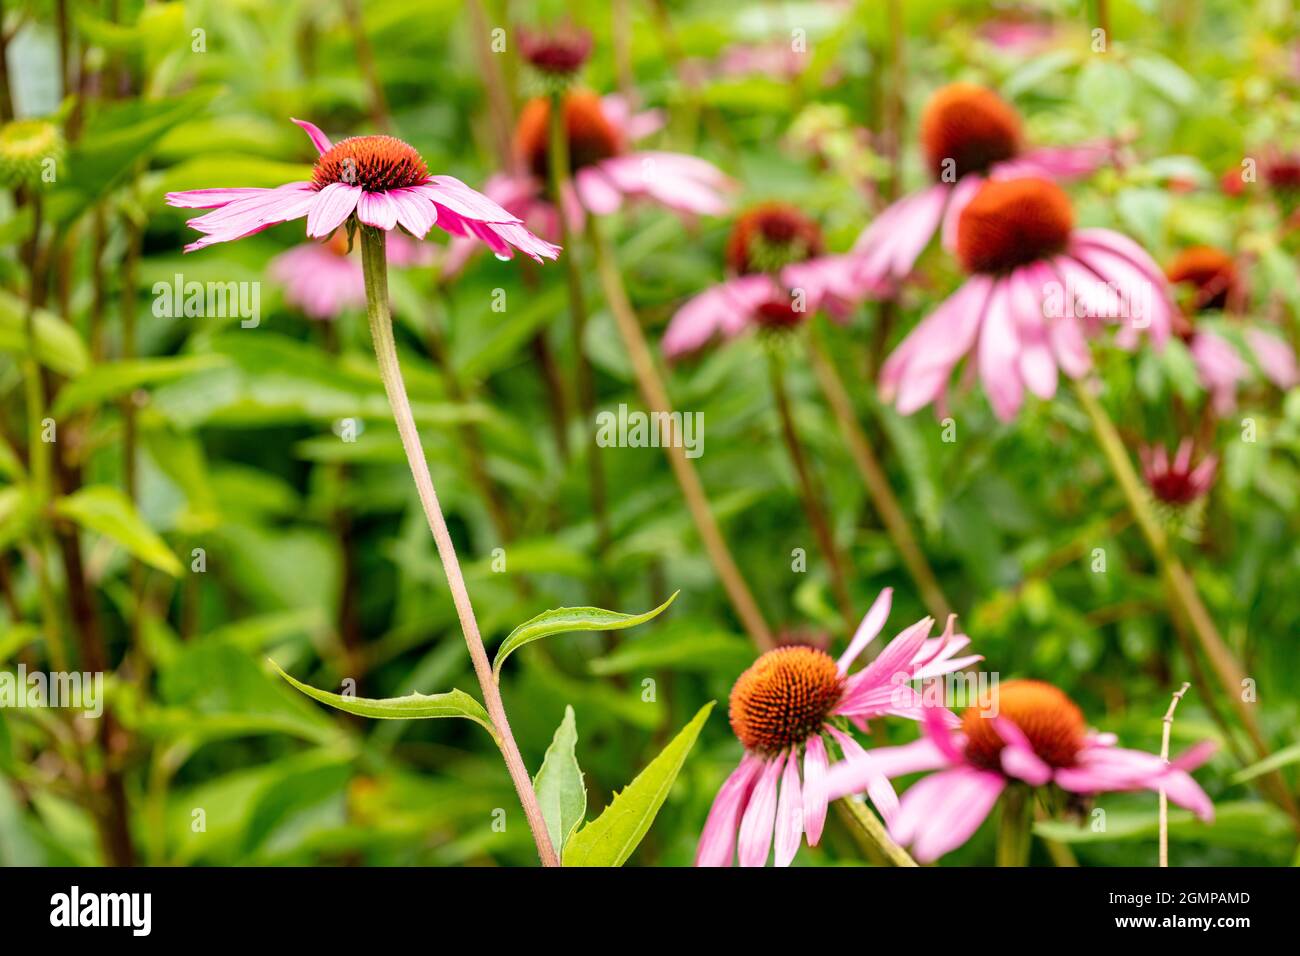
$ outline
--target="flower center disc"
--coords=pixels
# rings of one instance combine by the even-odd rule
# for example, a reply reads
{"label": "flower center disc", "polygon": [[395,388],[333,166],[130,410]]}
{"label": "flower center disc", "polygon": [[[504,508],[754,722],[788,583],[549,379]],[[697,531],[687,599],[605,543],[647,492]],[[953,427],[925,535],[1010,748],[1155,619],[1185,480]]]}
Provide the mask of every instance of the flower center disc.
{"label": "flower center disc", "polygon": [[775,754],[802,743],[817,732],[842,693],[845,682],[833,659],[820,650],[803,646],[780,647],[762,654],[737,680],[730,695],[729,711],[732,728],[747,750],[768,754]]}
{"label": "flower center disc", "polygon": [[332,183],[342,183],[359,186],[369,192],[379,192],[418,185],[428,179],[427,165],[417,151],[408,144],[394,137],[382,135],[349,138],[341,141],[319,157],[313,171],[313,181],[318,190]]}
{"label": "flower center disc", "polygon": [[[607,119],[598,96],[593,92],[577,90],[567,93],[564,100],[566,129],[568,136],[570,173],[616,155],[623,149],[622,135]],[[530,100],[522,110],[516,130],[516,149],[534,175],[545,179],[549,168],[549,140],[550,100],[543,97]]]}
{"label": "flower center disc", "polygon": [[1220,250],[1204,245],[1183,250],[1168,267],[1166,274],[1171,283],[1190,285],[1196,294],[1192,305],[1198,310],[1222,310],[1226,304],[1236,280],[1236,268],[1232,258]]}
{"label": "flower center disc", "polygon": [[932,173],[937,180],[951,182],[973,172],[984,172],[995,163],[1012,158],[1019,153],[1021,146],[1021,121],[1016,111],[992,91],[974,84],[956,83],[939,89],[927,103],[921,118],[921,141]]}
{"label": "flower center disc", "polygon": [[957,227],[957,253],[969,272],[1000,273],[1037,260],[1048,258],[1066,249],[1073,224],[1073,213],[1068,197],[1057,185],[1034,177],[1008,180],[991,180],[985,183],[962,211]]}
{"label": "flower center disc", "polygon": [[970,762],[981,768],[1001,770],[1000,755],[1005,744],[994,726],[993,716],[1010,720],[1024,733],[1036,755],[1052,767],[1071,767],[1084,744],[1086,727],[1082,712],[1062,691],[1052,685],[1032,680],[1015,680],[999,684],[997,691],[998,714],[986,716],[981,706],[970,707],[962,717],[962,729],[967,737],[965,755]]}
{"label": "flower center disc", "polygon": [[789,264],[803,261],[821,254],[824,248],[818,225],[791,205],[777,201],[758,205],[742,214],[736,221],[726,247],[726,259],[730,268],[740,275],[762,272],[774,272]]}

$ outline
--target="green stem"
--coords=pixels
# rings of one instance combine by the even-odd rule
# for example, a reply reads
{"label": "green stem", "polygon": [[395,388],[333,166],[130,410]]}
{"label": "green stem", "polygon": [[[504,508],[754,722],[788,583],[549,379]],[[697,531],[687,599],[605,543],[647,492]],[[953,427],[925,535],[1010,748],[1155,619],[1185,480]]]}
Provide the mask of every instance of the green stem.
{"label": "green stem", "polygon": [[840,804],[847,809],[846,819],[850,820],[867,841],[877,849],[890,865],[897,867],[918,867],[916,861],[890,837],[883,823],[860,797],[845,797],[840,800]]}
{"label": "green stem", "polygon": [[559,866],[559,860],[550,839],[530,777],[512,735],[498,687],[493,676],[447,524],[441,510],[401,374],[391,318],[387,278],[385,235],[383,231],[360,225],[360,234],[368,319],[381,377],[425,515],[441,559],[468,650],[507,766],[544,866]]}
{"label": "green stem", "polygon": [[580,266],[568,224],[564,198],[569,192],[569,148],[563,89],[555,89],[550,96],[548,143],[548,178],[552,202],[556,211],[560,242],[565,251],[563,258],[566,273],[571,316],[571,332],[576,372],[578,405],[583,421],[583,430],[587,437],[587,456],[591,503],[596,525],[597,568],[605,568],[604,557],[611,542],[602,459],[595,439],[594,420],[595,397],[592,370],[584,351],[584,332],[588,315]]}
{"label": "green stem", "polygon": [[1019,784],[1011,784],[1004,790],[1001,800],[1001,810],[996,849],[996,864],[1000,867],[1023,867],[1028,865],[1030,846],[1031,802],[1028,788]]}
{"label": "green stem", "polygon": [[[669,440],[664,443],[664,450],[706,551],[740,621],[757,647],[765,652],[775,646],[771,632],[723,537],[698,474],[680,442]],[[628,298],[618,269],[602,235],[596,216],[590,214],[587,219],[589,240],[608,304],[627,350],[643,399],[652,412],[662,415],[665,421],[672,422],[672,406],[637,317]]]}
{"label": "green stem", "polygon": [[[1099,445],[1125,497],[1137,524],[1166,580],[1174,614],[1186,621],[1228,699],[1232,704],[1260,759],[1266,759],[1270,753],[1253,711],[1242,695],[1245,678],[1244,669],[1221,637],[1188,572],[1171,548],[1165,531],[1152,510],[1149,499],[1114,424],[1092,391],[1093,383],[1076,379],[1074,388],[1078,401],[1090,420]],[[1300,813],[1283,779],[1275,772],[1266,777],[1280,806],[1300,825]]]}

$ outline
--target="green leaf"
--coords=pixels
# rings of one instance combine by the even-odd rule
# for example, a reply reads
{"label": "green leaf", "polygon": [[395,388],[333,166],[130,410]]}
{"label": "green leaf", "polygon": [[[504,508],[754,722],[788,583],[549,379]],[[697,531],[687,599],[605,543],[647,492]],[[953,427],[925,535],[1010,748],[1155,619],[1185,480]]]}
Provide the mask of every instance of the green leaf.
{"label": "green leaf", "polygon": [[498,739],[488,714],[481,704],[467,693],[454,689],[446,693],[431,695],[414,694],[395,698],[378,699],[343,696],[318,689],[297,680],[287,673],[272,660],[272,664],[284,679],[302,693],[330,706],[348,713],[376,719],[414,719],[462,717],[475,721],[488,730],[494,739]]}
{"label": "green leaf", "polygon": [[575,753],[577,738],[574,709],[566,704],[564,718],[556,731],[533,784],[552,844],[558,853],[562,853],[565,845],[585,817],[587,797],[582,774]]}
{"label": "green leaf", "polygon": [[666,798],[704,723],[716,702],[710,700],[643,771],[621,792],[617,794],[602,814],[573,835],[568,844],[563,859],[564,866],[621,866],[641,842]]}
{"label": "green leaf", "polygon": [[553,634],[580,631],[603,631],[624,629],[649,621],[665,610],[676,598],[678,591],[657,608],[639,615],[632,615],[591,607],[556,608],[544,612],[515,628],[507,637],[498,650],[493,665],[494,677],[499,680],[500,670],[507,657],[520,647]]}
{"label": "green leaf", "polygon": [[[88,363],[88,353],[82,339],[75,329],[61,318],[43,309],[37,309],[33,316],[37,356],[39,363],[64,376],[76,376],[82,374]],[[11,293],[0,289],[0,350],[22,355],[27,353],[27,343],[25,330],[26,304]]]}
{"label": "green leaf", "polygon": [[1292,764],[1300,762],[1300,744],[1293,744],[1274,753],[1262,760],[1245,768],[1232,776],[1229,781],[1234,784],[1243,783]]}
{"label": "green leaf", "polygon": [[1169,60],[1154,54],[1148,54],[1130,59],[1129,65],[1133,72],[1172,102],[1180,106],[1186,106],[1194,102],[1199,92],[1195,80],[1179,66]]}
{"label": "green leaf", "polygon": [[54,414],[59,417],[121,396],[138,388],[168,381],[224,364],[224,358],[214,355],[187,355],[173,357],[140,359],[105,363],[90,370],[65,386],[60,392],[53,408]]}
{"label": "green leaf", "polygon": [[86,529],[110,537],[138,559],[166,573],[179,577],[183,570],[179,561],[160,536],[148,526],[130,501],[119,489],[106,485],[93,485],[82,488],[70,495],[57,500],[54,506],[55,512]]}

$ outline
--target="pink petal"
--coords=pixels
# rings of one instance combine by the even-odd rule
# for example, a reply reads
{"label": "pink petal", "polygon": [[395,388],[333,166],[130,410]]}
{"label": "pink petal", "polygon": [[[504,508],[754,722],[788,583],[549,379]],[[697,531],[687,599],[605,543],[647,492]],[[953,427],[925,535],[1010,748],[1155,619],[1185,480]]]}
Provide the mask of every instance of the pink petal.
{"label": "pink petal", "polygon": [[330,183],[316,194],[316,199],[308,214],[307,227],[307,235],[311,237],[324,237],[329,235],[345,221],[355,210],[363,192],[362,187],[341,183]]}
{"label": "pink petal", "polygon": [[1038,757],[1027,737],[1015,723],[1004,717],[996,717],[994,721],[994,728],[1005,743],[1000,755],[1000,760],[1003,770],[1009,775],[1025,781],[1033,786],[1042,786],[1052,778],[1052,768]]}
{"label": "pink petal", "polygon": [[782,769],[783,759],[775,758],[765,764],[760,777],[755,785],[748,804],[744,812],[739,832],[739,862],[742,867],[761,867],[766,864],[773,837],[773,830],[776,811],[778,779]]}
{"label": "pink petal", "polygon": [[785,763],[776,816],[774,863],[775,867],[788,867],[797,852],[803,832],[802,798],[796,754],[792,749]]}
{"label": "pink petal", "polygon": [[438,220],[436,207],[426,196],[410,189],[400,188],[389,191],[388,195],[394,207],[397,220],[404,228],[417,238],[423,238]]}
{"label": "pink petal", "polygon": [[835,799],[848,794],[866,791],[871,776],[877,773],[891,779],[917,772],[934,770],[953,766],[948,757],[928,738],[924,737],[909,744],[900,746],[875,748],[870,752],[871,766],[856,765],[844,760],[831,767],[827,774],[826,785],[826,794],[829,799]]}
{"label": "pink petal", "polygon": [[270,189],[237,187],[235,188],[211,188],[165,193],[165,200],[168,205],[180,208],[218,208],[238,200],[261,196],[275,191]]}
{"label": "pink petal", "polygon": [[1257,328],[1246,328],[1244,335],[1258,363],[1266,376],[1279,388],[1288,389],[1300,383],[1300,370],[1297,366],[1296,356],[1289,345],[1280,338]]}
{"label": "pink petal", "polygon": [[363,191],[356,207],[358,219],[363,223],[386,231],[394,229],[397,224],[397,207],[387,193]]}
{"label": "pink petal", "polygon": [[583,206],[591,212],[601,215],[607,215],[616,212],[622,205],[622,195],[598,168],[586,167],[577,172],[574,178],[574,187]]}
{"label": "pink petal", "polygon": [[328,137],[315,125],[307,121],[292,119],[292,121],[305,131],[320,154],[324,154],[332,148],[332,144]]}
{"label": "pink petal", "polygon": [[694,297],[681,307],[670,322],[661,343],[665,355],[672,359],[697,350],[719,335],[731,337],[744,330],[755,310],[774,293],[775,287],[770,277],[763,275],[751,275],[732,279],[708,289]]}
{"label": "pink petal", "polygon": [[859,625],[848,647],[838,660],[837,666],[840,673],[845,674],[861,652],[872,642],[882,629],[888,618],[892,604],[892,588],[886,587],[878,595]]}
{"label": "pink petal", "polygon": [[447,175],[430,176],[430,181],[410,188],[422,192],[439,205],[447,208],[464,219],[500,223],[522,222],[519,218],[488,197],[455,178]]}
{"label": "pink petal", "polygon": [[805,744],[803,805],[804,811],[804,824],[809,845],[816,846],[822,834],[828,809],[827,774],[828,761],[825,745],[819,734],[814,734]]}
{"label": "pink petal", "polygon": [[909,414],[938,398],[944,390],[952,370],[973,345],[983,317],[985,304],[995,281],[990,276],[978,275],[971,278],[956,292],[918,325],[886,360],[880,373],[880,386],[883,398],[893,401],[901,414]]}
{"label": "pink petal", "polygon": [[892,836],[901,843],[914,845],[913,854],[919,862],[931,862],[965,842],[972,835],[987,816],[1005,786],[1004,780],[999,774],[962,767],[934,774],[916,783],[903,795],[900,811],[891,829]]}
{"label": "pink petal", "polygon": [[865,790],[873,803],[887,824],[896,817],[899,807],[898,798],[888,778],[876,765],[870,754],[852,737],[830,726],[830,732],[843,751],[845,763],[854,768],[857,779],[865,781]]}
{"label": "pink petal", "polygon": [[1013,420],[1023,401],[1023,386],[1018,370],[1019,343],[1010,309],[1008,283],[1003,282],[995,284],[989,298],[979,337],[978,364],[981,379],[996,415],[1004,422]]}
{"label": "pink petal", "polygon": [[730,775],[718,791],[701,835],[694,864],[703,867],[718,867],[731,865],[736,840],[737,826],[750,794],[755,780],[763,765],[761,759],[747,753],[737,768]]}

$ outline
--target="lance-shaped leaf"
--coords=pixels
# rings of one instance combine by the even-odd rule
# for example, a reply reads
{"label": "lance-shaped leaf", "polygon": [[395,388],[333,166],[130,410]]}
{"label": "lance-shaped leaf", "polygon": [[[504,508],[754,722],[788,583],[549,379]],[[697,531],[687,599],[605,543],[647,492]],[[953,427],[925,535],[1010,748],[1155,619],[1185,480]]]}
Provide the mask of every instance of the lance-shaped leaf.
{"label": "lance-shaped leaf", "polygon": [[119,489],[106,485],[90,485],[55,501],[54,508],[56,513],[88,530],[111,538],[138,559],[175,577],[180,576],[183,570],[179,561],[161,537],[147,524],[131,502]]}
{"label": "lance-shaped leaf", "polygon": [[319,689],[301,682],[289,675],[272,659],[271,663],[285,680],[302,693],[330,706],[351,714],[378,719],[394,719],[398,720],[455,717],[467,718],[480,724],[499,742],[489,716],[483,706],[469,694],[455,689],[445,693],[430,695],[414,694],[401,697],[379,699],[344,696]]}
{"label": "lance-shaped leaf", "polygon": [[585,817],[587,798],[582,773],[576,758],[577,733],[573,707],[566,705],[564,717],[556,731],[533,784],[552,844],[561,854],[564,846]]}
{"label": "lance-shaped leaf", "polygon": [[563,866],[617,867],[623,865],[644,837],[663,803],[715,702],[710,700],[660,753],[610,804],[600,816],[573,835],[563,855]]}
{"label": "lance-shaped leaf", "polygon": [[493,665],[494,677],[499,680],[500,670],[507,657],[519,648],[529,643],[554,634],[578,631],[604,631],[625,629],[649,621],[664,611],[677,597],[677,591],[658,607],[639,615],[632,615],[591,607],[570,607],[551,609],[540,614],[515,628],[502,643],[496,654]]}

